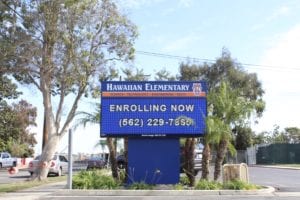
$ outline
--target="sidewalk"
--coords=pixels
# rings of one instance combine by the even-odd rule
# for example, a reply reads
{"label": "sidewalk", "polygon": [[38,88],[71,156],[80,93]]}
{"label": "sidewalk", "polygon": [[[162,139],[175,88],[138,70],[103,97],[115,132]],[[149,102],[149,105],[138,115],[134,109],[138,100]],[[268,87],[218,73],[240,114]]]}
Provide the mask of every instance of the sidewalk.
{"label": "sidewalk", "polygon": [[61,182],[59,182],[47,184],[19,191],[10,193],[0,194],[0,200],[28,200],[43,199],[44,196],[49,195],[55,192],[66,188],[67,182],[65,181]]}

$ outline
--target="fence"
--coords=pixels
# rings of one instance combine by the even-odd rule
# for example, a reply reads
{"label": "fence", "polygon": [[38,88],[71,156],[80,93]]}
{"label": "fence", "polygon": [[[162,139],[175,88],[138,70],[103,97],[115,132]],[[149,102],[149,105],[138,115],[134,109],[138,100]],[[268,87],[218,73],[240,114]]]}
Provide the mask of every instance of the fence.
{"label": "fence", "polygon": [[296,164],[300,163],[300,144],[270,144],[270,145],[258,148],[256,158],[257,164]]}

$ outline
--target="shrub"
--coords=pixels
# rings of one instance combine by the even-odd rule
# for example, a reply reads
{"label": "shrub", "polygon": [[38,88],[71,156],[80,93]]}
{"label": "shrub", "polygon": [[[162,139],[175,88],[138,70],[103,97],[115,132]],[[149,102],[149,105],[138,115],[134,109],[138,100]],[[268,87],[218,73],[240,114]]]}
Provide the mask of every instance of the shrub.
{"label": "shrub", "polygon": [[222,184],[218,182],[214,181],[209,181],[205,179],[202,179],[196,184],[195,189],[200,190],[217,190],[222,188]]}
{"label": "shrub", "polygon": [[190,183],[189,178],[185,175],[181,176],[180,179],[179,184],[184,185],[189,185]]}
{"label": "shrub", "polygon": [[250,190],[259,189],[262,187],[252,184],[250,184],[240,180],[232,180],[234,181],[229,181],[224,184],[223,185],[223,189],[240,190]]}
{"label": "shrub", "polygon": [[103,171],[103,170],[95,170],[91,171],[82,171],[77,174],[73,177],[73,185],[72,185],[74,189],[115,189],[120,187],[120,182],[113,179],[113,177],[107,174],[108,173]]}

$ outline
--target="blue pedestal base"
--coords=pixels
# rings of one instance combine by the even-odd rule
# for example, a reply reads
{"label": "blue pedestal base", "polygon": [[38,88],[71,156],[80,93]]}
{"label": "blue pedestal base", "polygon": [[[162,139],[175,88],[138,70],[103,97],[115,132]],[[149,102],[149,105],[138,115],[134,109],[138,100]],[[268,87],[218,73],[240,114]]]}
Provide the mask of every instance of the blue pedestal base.
{"label": "blue pedestal base", "polygon": [[180,149],[179,138],[128,138],[128,183],[130,184],[136,182],[144,182],[148,184],[177,184],[179,181],[180,171]]}

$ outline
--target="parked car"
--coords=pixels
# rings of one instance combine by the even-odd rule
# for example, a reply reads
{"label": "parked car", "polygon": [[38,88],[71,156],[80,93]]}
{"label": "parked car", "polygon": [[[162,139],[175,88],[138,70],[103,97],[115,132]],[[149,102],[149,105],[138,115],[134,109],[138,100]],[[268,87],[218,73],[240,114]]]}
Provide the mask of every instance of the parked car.
{"label": "parked car", "polygon": [[122,153],[121,155],[117,156],[116,161],[117,159],[117,164],[119,169],[124,169],[126,165],[126,162],[125,157]]}
{"label": "parked car", "polygon": [[0,168],[5,167],[16,167],[17,165],[17,158],[10,157],[12,156],[7,152],[0,152]]}
{"label": "parked car", "polygon": [[[203,149],[195,149],[194,154],[194,174],[195,176],[199,173],[198,172],[202,170],[202,153]],[[184,172],[184,150],[185,149],[181,148],[180,159],[180,172]]]}
{"label": "parked car", "polygon": [[[61,176],[62,175],[68,171],[68,161],[65,156],[57,154],[55,154],[50,162],[49,170],[48,175],[49,175],[53,174],[57,176]],[[38,156],[33,159],[35,160],[30,161],[28,170],[31,175],[33,175],[36,171],[38,167],[44,167],[39,163],[40,157],[41,156]]]}
{"label": "parked car", "polygon": [[93,157],[87,160],[87,170],[94,169],[100,169],[105,168],[106,164],[106,163],[103,158],[99,157]]}

